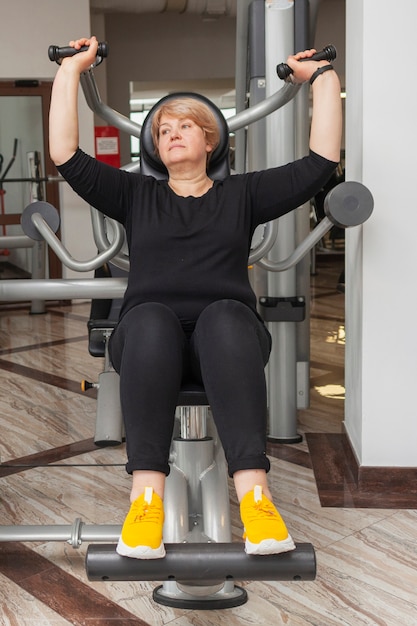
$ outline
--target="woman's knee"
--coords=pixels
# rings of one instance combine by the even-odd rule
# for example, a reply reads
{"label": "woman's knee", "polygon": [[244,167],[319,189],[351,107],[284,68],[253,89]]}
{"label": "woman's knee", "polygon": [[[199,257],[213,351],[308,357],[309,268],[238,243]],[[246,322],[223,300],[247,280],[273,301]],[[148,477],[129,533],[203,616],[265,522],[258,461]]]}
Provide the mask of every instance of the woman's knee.
{"label": "woman's knee", "polygon": [[203,310],[199,317],[196,327],[198,331],[207,328],[211,331],[217,329],[221,331],[228,330],[235,331],[238,325],[252,325],[254,313],[245,305],[239,301],[228,299],[223,299],[212,303]]}
{"label": "woman's knee", "polygon": [[224,299],[210,304],[201,314],[196,325],[196,337],[199,344],[207,340],[212,344],[216,342],[225,347],[239,346],[243,349],[254,341],[256,345],[260,347],[264,363],[266,363],[269,356],[271,345],[270,336],[265,326],[252,310],[246,305],[236,300]]}
{"label": "woman's knee", "polygon": [[130,348],[129,352],[133,352],[138,358],[148,358],[152,354],[163,353],[167,349],[172,351],[182,350],[184,341],[184,334],[177,316],[170,308],[160,303],[149,302],[138,305],[129,310],[120,321],[112,335],[110,342],[110,355],[115,369],[119,371],[122,358],[126,348]]}

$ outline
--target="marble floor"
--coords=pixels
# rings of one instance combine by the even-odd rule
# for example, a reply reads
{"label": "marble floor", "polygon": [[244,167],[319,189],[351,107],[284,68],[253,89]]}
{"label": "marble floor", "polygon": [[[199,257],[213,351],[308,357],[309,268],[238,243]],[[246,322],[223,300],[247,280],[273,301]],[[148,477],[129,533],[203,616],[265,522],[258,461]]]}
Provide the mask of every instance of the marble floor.
{"label": "marble floor", "polygon": [[[277,582],[239,581],[250,597],[245,605],[230,609],[203,611],[166,607],[153,603],[152,592],[156,582],[89,582],[85,572],[86,542],[76,549],[65,541],[22,541],[22,535],[2,537],[0,544],[0,626],[165,626],[255,626],[263,625],[308,626],[417,625],[417,510],[408,507],[392,508],[383,502],[352,499],[352,485],[339,486],[339,505],[323,506],[309,448],[309,439],[315,447],[323,441],[335,442],[342,434],[344,407],[344,296],[336,287],[343,260],[338,255],[318,256],[311,292],[311,408],[299,412],[299,432],[304,435],[302,442],[293,445],[269,444],[273,496],[295,540],[314,544],[317,560],[317,578],[311,582]],[[126,511],[130,481],[124,470],[125,447],[95,448],[93,437],[96,406],[95,391],[81,392],[81,379],[96,380],[102,361],[89,356],[87,349],[88,302],[66,304],[48,303],[46,315],[30,315],[28,305],[6,304],[0,305],[0,523],[3,528],[13,525],[72,525],[77,517],[87,524],[121,524]],[[232,539],[240,541],[241,532],[236,497],[231,486]],[[323,446],[323,458],[330,447]]]}

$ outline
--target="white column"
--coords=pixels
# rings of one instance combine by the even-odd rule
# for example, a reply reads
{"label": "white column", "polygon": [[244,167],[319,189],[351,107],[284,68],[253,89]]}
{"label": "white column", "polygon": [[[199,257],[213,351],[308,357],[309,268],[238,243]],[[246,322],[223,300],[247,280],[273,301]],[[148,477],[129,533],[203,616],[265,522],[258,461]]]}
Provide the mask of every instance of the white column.
{"label": "white column", "polygon": [[417,7],[415,0],[346,0],[346,179],[363,182],[372,192],[375,202],[374,214],[366,224],[346,232],[346,400],[345,423],[347,434],[361,466],[417,467],[417,334],[415,329],[417,304],[417,205],[415,156],[417,139],[416,104],[417,88],[414,68]]}

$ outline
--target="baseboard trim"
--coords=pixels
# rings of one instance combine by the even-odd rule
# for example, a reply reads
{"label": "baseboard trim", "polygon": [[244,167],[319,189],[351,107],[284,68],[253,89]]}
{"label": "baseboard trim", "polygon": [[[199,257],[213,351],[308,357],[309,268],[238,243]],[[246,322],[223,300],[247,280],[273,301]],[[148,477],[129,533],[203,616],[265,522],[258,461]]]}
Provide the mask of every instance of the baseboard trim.
{"label": "baseboard trim", "polygon": [[417,509],[417,467],[372,467],[359,465],[346,434],[306,433],[306,437],[321,504],[328,507],[379,508]]}

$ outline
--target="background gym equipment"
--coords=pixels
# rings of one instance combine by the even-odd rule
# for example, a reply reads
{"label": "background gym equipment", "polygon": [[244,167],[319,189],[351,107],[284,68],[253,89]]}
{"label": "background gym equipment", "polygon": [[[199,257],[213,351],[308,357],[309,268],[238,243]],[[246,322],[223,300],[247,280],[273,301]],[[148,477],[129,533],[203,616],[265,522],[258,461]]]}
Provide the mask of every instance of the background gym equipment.
{"label": "background gym equipment", "polygon": [[[16,158],[18,139],[15,138],[14,143],[12,156],[9,161],[3,172],[4,155],[0,154],[0,212],[1,216],[5,216],[5,205],[4,200],[5,192],[3,184],[6,178],[8,173],[14,162]],[[6,248],[2,248],[4,249],[0,249],[0,254],[4,256],[8,256],[10,251]],[[5,237],[6,235],[6,227],[3,223],[2,228],[2,236]]]}

